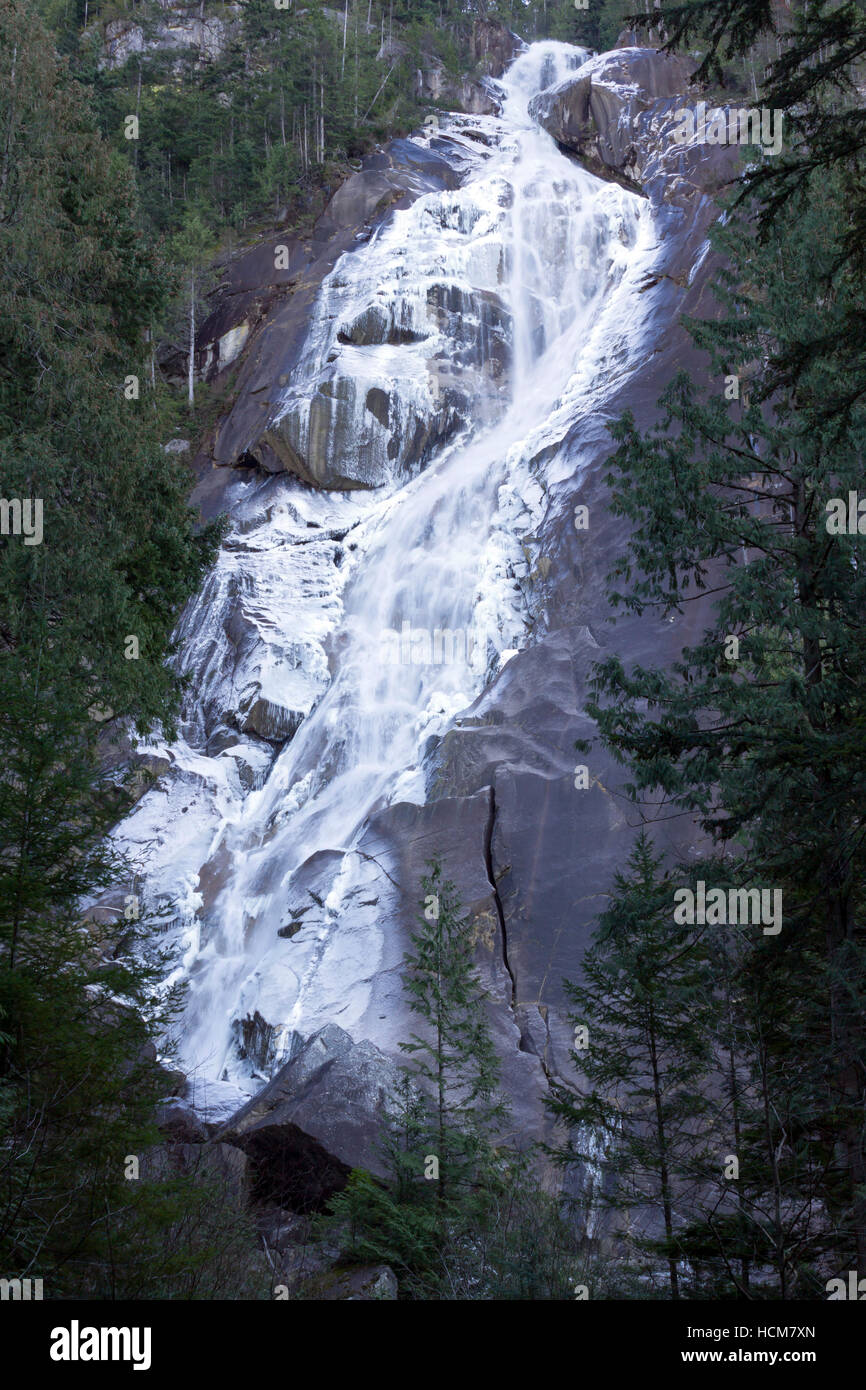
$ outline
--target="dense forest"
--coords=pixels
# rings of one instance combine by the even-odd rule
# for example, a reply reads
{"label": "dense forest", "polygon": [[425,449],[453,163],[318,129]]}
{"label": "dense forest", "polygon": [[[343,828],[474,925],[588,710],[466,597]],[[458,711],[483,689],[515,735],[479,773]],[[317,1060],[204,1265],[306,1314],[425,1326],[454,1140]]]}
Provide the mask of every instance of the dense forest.
{"label": "dense forest", "polygon": [[[491,6],[458,0],[204,3],[188,12],[211,36],[185,51],[159,44],[166,9],[147,0],[0,0],[0,493],[39,500],[40,543],[25,545],[3,517],[0,576],[0,1274],[43,1279],[47,1298],[315,1300],[357,1270],[388,1268],[399,1300],[826,1300],[851,1269],[866,1274],[866,616],[858,494],[866,434],[866,111],[863,94],[866,17],[855,0],[688,0],[635,14],[632,0],[529,0]],[[194,368],[195,328],[212,309],[224,264],[275,231],[303,237],[362,159],[451,105],[460,81],[485,75],[484,24],[606,52],[632,26],[640,44],[692,55],[701,93],[786,111],[785,153],[754,162],[725,194],[711,238],[721,271],[714,314],[685,325],[711,370],[670,375],[649,433],[625,410],[612,427],[606,468],[611,510],[629,540],[607,577],[611,611],[629,616],[703,614],[674,666],[634,665],[602,652],[592,668],[592,736],[574,750],[588,767],[600,746],[620,763],[635,845],[609,885],[579,977],[569,980],[571,1075],[550,1081],[547,1142],[515,1144],[466,905],[439,853],[428,861],[402,972],[413,1027],[400,1042],[401,1073],[381,1117],[378,1172],[354,1168],[337,1191],[295,1213],[305,1260],[290,1280],[266,1239],[274,1210],[242,1200],[226,1143],[174,1144],[159,1117],[177,1077],[165,1042],[183,994],[135,893],[114,912],[80,908],[127,879],[108,833],[154,780],[134,741],[156,729],[172,735],[186,688],[176,661],[176,620],[214,565],[226,523],[201,521],[188,502],[194,479],[171,437],[203,438],[227,402]],[[760,895],[763,930],[714,912],[732,894]],[[677,861],[654,832],[688,820],[701,850]],[[701,908],[678,919],[670,904],[686,885]],[[828,521],[830,499],[844,499],[835,530]],[[439,97],[415,77],[435,70]]]}

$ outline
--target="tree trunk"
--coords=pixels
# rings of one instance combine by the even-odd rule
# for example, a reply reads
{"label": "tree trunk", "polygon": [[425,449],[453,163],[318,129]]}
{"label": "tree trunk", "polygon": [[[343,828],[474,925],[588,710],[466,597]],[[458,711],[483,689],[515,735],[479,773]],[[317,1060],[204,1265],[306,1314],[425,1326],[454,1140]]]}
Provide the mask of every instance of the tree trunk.
{"label": "tree trunk", "polygon": [[190,318],[188,372],[188,402],[191,410],[194,406],[194,375],[195,353],[195,273],[193,269],[190,274]]}
{"label": "tree trunk", "polygon": [[677,1262],[672,1250],[673,1233],[671,1189],[662,1103],[662,1088],[659,1073],[653,1012],[651,1005],[649,1021],[649,1039],[657,1138],[659,1149],[659,1177],[666,1237],[669,1246],[668,1265],[672,1299],[677,1300],[679,1295]]}

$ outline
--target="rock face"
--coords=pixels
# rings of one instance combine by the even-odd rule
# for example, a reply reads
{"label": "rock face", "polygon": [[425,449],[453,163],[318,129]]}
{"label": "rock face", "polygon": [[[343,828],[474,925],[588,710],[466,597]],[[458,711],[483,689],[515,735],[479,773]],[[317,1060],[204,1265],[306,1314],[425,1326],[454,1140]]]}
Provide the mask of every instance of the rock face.
{"label": "rock face", "polygon": [[522,40],[499,21],[483,17],[475,20],[471,37],[471,51],[473,60],[487,73],[494,78],[500,78],[514,59],[526,46]]}
{"label": "rock face", "polygon": [[[138,805],[119,837],[144,866],[150,904],[193,959],[190,1051],[226,1059],[208,1114],[190,1097],[212,1134],[245,1153],[255,1200],[294,1212],[318,1210],[355,1164],[376,1170],[377,1122],[409,1029],[399,973],[426,863],[437,852],[463,898],[512,1112],[507,1138],[524,1143],[547,1134],[544,1098],[551,1076],[576,1084],[563,979],[578,977],[594,922],[636,833],[618,769],[600,750],[578,757],[574,741],[593,735],[585,709],[592,662],[615,650],[628,662],[672,662],[703,627],[697,607],[678,620],[611,620],[605,581],[628,536],[607,505],[608,424],[628,407],[643,431],[657,420],[656,401],[676,368],[707,374],[678,321],[714,312],[706,231],[717,211],[708,193],[735,170],[737,150],[674,146],[668,138],[673,113],[687,97],[688,63],[630,47],[581,64],[581,53],[545,44],[514,62],[522,112],[444,120],[441,127],[389,145],[341,188],[307,243],[265,243],[226,266],[224,294],[206,334],[212,348],[246,323],[232,405],[201,468],[197,498],[206,514],[227,507],[233,523],[218,564],[178,630],[192,692],[184,711],[183,740],[152,752],[170,766]],[[428,675],[385,668],[370,640],[421,607],[450,632],[484,621],[491,631],[464,682],[445,661]],[[563,75],[532,106],[563,147],[604,167],[606,183],[590,177],[524,121],[533,74]],[[515,356],[536,354],[555,343],[529,400],[508,405]],[[685,855],[695,836],[677,820],[656,828],[660,846]],[[258,1093],[238,1107],[229,1081]],[[529,156],[515,173],[514,148],[524,139]],[[587,763],[590,787],[575,785],[577,763]],[[588,508],[589,526],[576,528],[576,507]],[[639,183],[642,197],[611,185]]]}
{"label": "rock face", "polygon": [[308,1288],[307,1296],[323,1301],[389,1301],[397,1299],[398,1285],[393,1270],[387,1265],[353,1267],[342,1272],[335,1270],[313,1282]]}
{"label": "rock face", "polygon": [[448,108],[464,111],[468,114],[485,115],[497,114],[501,104],[494,86],[484,79],[479,81],[469,78],[452,78],[442,66],[432,66],[417,70],[415,80],[415,95],[418,100],[440,104]]}
{"label": "rock face", "polygon": [[334,1191],[342,1187],[351,1168],[365,1166],[373,1171],[382,1170],[376,1158],[377,1131],[385,1100],[398,1079],[395,1065],[367,1040],[356,1044],[348,1033],[332,1023],[310,1037],[298,1053],[216,1136],[219,1141],[240,1147],[250,1158],[253,1200],[303,1212],[320,1208]]}
{"label": "rock face", "polygon": [[[235,404],[213,439],[209,461],[219,467],[248,461],[272,473],[287,471],[316,487],[339,490],[380,486],[396,468],[412,468],[464,422],[471,403],[478,409],[486,394],[495,413],[503,390],[508,317],[493,291],[476,296],[448,280],[424,286],[421,295],[403,293],[397,283],[389,295],[386,277],[396,267],[384,265],[370,287],[370,303],[341,315],[341,284],[330,277],[323,298],[322,285],[341,253],[366,240],[391,212],[408,206],[424,192],[457,187],[467,157],[454,140],[435,138],[426,144],[399,139],[363,161],[363,168],[339,187],[307,243],[274,237],[227,266],[219,306],[203,326],[200,342],[207,373],[217,375],[237,356],[237,345],[249,339],[238,378]],[[403,373],[389,392],[377,382],[378,348],[405,347]],[[463,360],[447,361],[440,351],[452,321],[462,326]],[[358,350],[370,357],[369,381],[359,384]],[[476,349],[480,340],[491,345],[481,358]],[[287,384],[300,378],[301,390]]]}
{"label": "rock face", "polygon": [[580,70],[580,74],[534,97],[530,108],[534,116],[564,149],[575,154],[590,172],[640,190],[657,201],[685,206],[699,194],[716,192],[735,176],[739,150],[730,146],[691,145],[685,148],[671,138],[677,124],[676,111],[695,106],[698,94],[690,90],[690,80],[696,66],[689,58],[638,47],[624,47],[590,60]]}
{"label": "rock face", "polygon": [[488,80],[500,78],[518,53],[526,47],[522,40],[499,21],[483,17],[475,20],[470,38],[470,54],[479,78],[456,78],[449,75],[440,61],[430,62],[416,72],[415,91],[418,99],[443,105],[449,109],[477,115],[495,115],[500,111],[502,94],[496,83]]}
{"label": "rock face", "polygon": [[[198,7],[181,0],[155,0],[162,16],[147,28],[131,20],[123,19],[110,20],[105,24],[103,66],[110,70],[122,67],[132,55],[147,52],[194,52],[202,62],[220,57],[232,33],[240,29],[240,18],[211,16],[204,19],[197,11]],[[236,3],[226,7],[229,13],[239,16],[241,7]]]}

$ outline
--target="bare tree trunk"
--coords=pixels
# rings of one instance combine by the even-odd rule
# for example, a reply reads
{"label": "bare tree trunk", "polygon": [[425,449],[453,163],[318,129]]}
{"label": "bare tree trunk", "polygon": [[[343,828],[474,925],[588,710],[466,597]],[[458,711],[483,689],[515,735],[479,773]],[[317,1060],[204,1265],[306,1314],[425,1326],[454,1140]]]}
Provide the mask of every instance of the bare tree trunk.
{"label": "bare tree trunk", "polygon": [[669,1250],[668,1262],[671,1296],[675,1301],[679,1298],[677,1261],[672,1249],[673,1235],[671,1182],[668,1165],[667,1144],[664,1122],[661,1079],[659,1072],[654,1022],[651,1014],[649,1026],[650,1054],[652,1073],[654,1102],[659,1159],[659,1175],[665,1231]]}
{"label": "bare tree trunk", "polygon": [[364,115],[363,120],[367,119],[376,101],[383,90],[390,76],[394,69],[395,64],[392,65],[379,87],[370,105]]}
{"label": "bare tree trunk", "polygon": [[320,162],[324,165],[325,157],[325,126],[324,103],[324,72],[320,84]]}
{"label": "bare tree trunk", "polygon": [[[140,110],[140,102],[142,78],[142,65],[140,57],[139,61],[137,86],[136,107],[136,126],[138,121]],[[134,167],[138,169],[139,142],[137,138],[134,143],[135,144],[134,157]]]}
{"label": "bare tree trunk", "polygon": [[195,351],[195,273],[192,269],[190,276],[190,320],[189,343],[188,376],[188,401],[190,408],[194,408],[194,373]]}

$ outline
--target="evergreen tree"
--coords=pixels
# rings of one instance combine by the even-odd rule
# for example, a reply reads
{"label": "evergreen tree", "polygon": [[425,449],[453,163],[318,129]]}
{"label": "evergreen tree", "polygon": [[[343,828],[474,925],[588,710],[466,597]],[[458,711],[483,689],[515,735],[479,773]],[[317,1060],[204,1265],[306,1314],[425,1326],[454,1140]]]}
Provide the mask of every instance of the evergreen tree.
{"label": "evergreen tree", "polygon": [[213,555],[218,527],[197,535],[187,503],[188,476],[160,447],[170,420],[160,399],[147,392],[143,325],[161,302],[160,269],[138,229],[130,175],[99,139],[77,85],[69,80],[34,18],[12,0],[2,0],[0,137],[8,166],[0,190],[0,484],[4,499],[40,518],[40,535],[4,534],[0,539],[0,750],[1,932],[14,966],[25,916],[68,902],[88,882],[102,882],[110,866],[96,846],[104,829],[119,813],[117,796],[97,775],[97,748],[107,720],[115,728],[170,719],[177,702],[177,683],[164,661],[175,617]]}
{"label": "evergreen tree", "polygon": [[[786,943],[729,925],[714,934],[712,966],[718,1004],[713,1039],[719,1081],[709,1093],[709,1125],[722,1141],[717,1150],[724,1160],[708,1167],[695,1204],[695,1216],[681,1236],[682,1248],[699,1271],[704,1295],[794,1298],[823,1296],[823,1283],[815,1272],[839,1247],[839,1233],[823,1199],[834,1162],[826,1102],[830,1082],[822,1036],[827,1004],[821,965],[805,938]],[[811,974],[813,988],[792,1007],[794,996]]]}
{"label": "evergreen tree", "polygon": [[483,998],[474,968],[472,937],[454,884],[443,876],[442,863],[434,858],[422,880],[423,909],[406,958],[405,990],[421,1029],[400,1046],[413,1059],[412,1076],[428,1086],[433,1099],[428,1141],[438,1165],[437,1195],[440,1201],[471,1187],[507,1108],[498,1092],[499,1064],[484,1012]]}
{"label": "evergreen tree", "polygon": [[674,923],[674,879],[659,872],[662,864],[645,831],[639,834],[625,872],[616,875],[610,904],[601,917],[594,941],[582,962],[583,983],[567,983],[576,1042],[572,1057],[582,1079],[580,1094],[556,1084],[548,1108],[571,1131],[567,1140],[550,1151],[559,1164],[596,1164],[601,1143],[606,1179],[590,1200],[621,1213],[635,1213],[646,1231],[660,1213],[665,1238],[638,1236],[638,1245],[665,1253],[671,1297],[680,1297],[678,1265],[683,1256],[679,1238],[693,1194],[693,1179],[707,1167],[699,1158],[707,1109],[706,1084],[713,1066],[709,1038],[714,1017],[705,950],[700,933]]}
{"label": "evergreen tree", "polygon": [[[839,254],[845,237],[844,188],[826,177],[810,185],[808,200],[793,199],[763,244],[744,219],[732,219],[716,235],[732,264],[723,298],[729,312],[719,323],[691,326],[712,361],[705,391],[681,374],[664,394],[662,424],[643,439],[627,416],[613,430],[619,445],[609,472],[614,512],[634,524],[628,551],[615,569],[613,600],[640,614],[654,609],[676,617],[695,599],[704,602],[709,624],[697,646],[687,647],[673,669],[629,669],[613,656],[595,667],[592,712],[609,747],[630,768],[632,792],[637,798],[660,791],[715,839],[740,883],[770,883],[785,894],[781,947],[763,961],[793,1017],[803,1021],[804,1001],[813,995],[825,1006],[812,1012],[808,1045],[815,1059],[800,1119],[821,1137],[824,1204],[840,1258],[866,1263],[866,1160],[863,1125],[866,1078],[862,801],[866,774],[863,573],[859,534],[836,534],[833,499],[846,499],[859,485],[864,442],[863,408],[830,422],[822,411],[832,367],[817,357],[781,392],[772,359],[821,325],[828,333],[844,325],[857,287]],[[738,402],[724,399],[724,378],[741,382]]]}
{"label": "evergreen tree", "polygon": [[187,402],[190,412],[194,409],[195,400],[196,324],[196,308],[201,292],[201,283],[206,274],[206,267],[214,249],[212,239],[208,234],[201,210],[188,203],[185,209],[183,225],[174,240],[175,262],[181,266],[188,288],[187,296],[188,314],[187,371]]}
{"label": "evergreen tree", "polygon": [[801,374],[822,363],[825,369],[824,393],[812,403],[819,416],[830,420],[862,405],[866,381],[866,113],[862,100],[861,73],[866,46],[866,14],[859,0],[801,0],[783,5],[773,0],[686,0],[634,16],[633,23],[645,27],[663,23],[667,49],[686,47],[702,56],[694,79],[698,83],[731,78],[726,64],[747,59],[764,80],[754,90],[762,105],[784,113],[784,144],[781,156],[756,163],[744,175],[740,199],[749,199],[765,235],[778,218],[786,219],[792,197],[801,205],[827,176],[845,188],[845,203],[837,229],[835,257],[815,266],[816,295],[832,303],[841,266],[845,267],[853,289],[828,325],[819,320],[799,321],[798,330],[773,346],[765,366],[765,386],[769,394],[798,381]]}
{"label": "evergreen tree", "polygon": [[[152,1183],[128,1179],[124,1162],[155,1144],[154,1103],[167,1081],[148,1044],[174,1003],[157,988],[164,964],[142,958],[135,902],[112,924],[80,919],[80,897],[118,880],[119,867],[103,836],[128,802],[119,781],[105,773],[103,735],[172,721],[178,686],[165,662],[172,625],[212,555],[218,530],[197,534],[187,503],[188,478],[160,447],[170,418],[160,398],[145,391],[144,326],[162,304],[161,268],[140,231],[130,171],[100,138],[84,97],[31,11],[13,0],[0,0],[0,482],[4,517],[0,551],[0,1010],[4,1022],[0,1051],[0,1249],[4,1269],[44,1276],[47,1296],[116,1296],[135,1287],[152,1297],[168,1264],[146,1242],[163,1239],[174,1218]],[[121,1240],[133,1228],[155,1260],[145,1273]]]}
{"label": "evergreen tree", "polygon": [[357,1173],[332,1204],[333,1215],[349,1222],[351,1251],[356,1258],[387,1260],[399,1274],[404,1295],[423,1298],[460,1295],[479,1277],[475,1245],[491,1219],[506,1168],[505,1158],[496,1151],[496,1136],[507,1111],[498,1091],[499,1065],[484,1012],[484,997],[473,961],[472,935],[454,884],[444,876],[441,863],[434,858],[422,880],[422,910],[404,962],[404,987],[420,1028],[400,1047],[412,1058],[384,1111],[381,1150],[389,1181],[385,1188],[365,1173]]}

